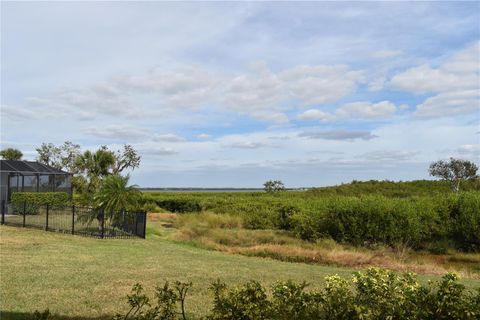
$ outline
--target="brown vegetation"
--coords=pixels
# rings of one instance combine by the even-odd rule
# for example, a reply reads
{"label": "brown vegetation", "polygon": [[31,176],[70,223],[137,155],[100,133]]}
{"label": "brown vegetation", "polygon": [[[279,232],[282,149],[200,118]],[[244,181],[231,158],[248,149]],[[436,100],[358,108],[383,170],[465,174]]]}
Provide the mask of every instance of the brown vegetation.
{"label": "brown vegetation", "polygon": [[375,266],[403,272],[408,271],[423,274],[443,274],[449,271],[454,271],[466,277],[480,279],[480,270],[476,269],[480,263],[480,254],[470,254],[454,252],[440,255],[434,255],[427,252],[417,252],[410,250],[408,246],[402,245],[394,247],[379,246],[371,249],[354,247],[337,243],[330,239],[322,239],[315,242],[310,242],[299,240],[287,232],[276,230],[250,230],[242,228],[242,222],[240,217],[203,212],[204,213],[178,215],[167,213],[160,213],[150,214],[151,221],[156,221],[159,227],[174,227],[175,231],[167,235],[170,239],[190,243],[200,247],[228,253],[270,258],[283,261],[340,266],[354,268],[363,268]]}

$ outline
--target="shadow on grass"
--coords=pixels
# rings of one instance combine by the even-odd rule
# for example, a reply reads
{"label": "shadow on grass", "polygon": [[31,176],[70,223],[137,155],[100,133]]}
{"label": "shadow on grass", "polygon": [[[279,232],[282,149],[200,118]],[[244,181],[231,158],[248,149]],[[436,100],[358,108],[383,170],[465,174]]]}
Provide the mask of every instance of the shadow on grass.
{"label": "shadow on grass", "polygon": [[97,320],[101,320],[112,319],[113,316],[106,315],[95,317],[68,316],[63,315],[51,314],[47,317],[42,317],[42,313],[35,314],[33,313],[16,312],[4,311],[0,311],[0,319],[3,320],[43,320]]}

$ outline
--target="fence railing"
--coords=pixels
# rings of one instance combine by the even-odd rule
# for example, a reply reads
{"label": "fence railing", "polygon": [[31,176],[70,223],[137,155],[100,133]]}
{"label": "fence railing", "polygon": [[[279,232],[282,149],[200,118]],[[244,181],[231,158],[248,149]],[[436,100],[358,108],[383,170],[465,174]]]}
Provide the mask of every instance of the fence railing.
{"label": "fence railing", "polygon": [[11,204],[2,201],[1,206],[1,225],[8,225],[41,229],[48,231],[53,231],[100,238],[133,238],[138,237],[145,238],[146,232],[146,211],[130,211],[106,212],[102,209],[97,209],[89,207],[73,206],[60,206],[38,205],[26,202]]}

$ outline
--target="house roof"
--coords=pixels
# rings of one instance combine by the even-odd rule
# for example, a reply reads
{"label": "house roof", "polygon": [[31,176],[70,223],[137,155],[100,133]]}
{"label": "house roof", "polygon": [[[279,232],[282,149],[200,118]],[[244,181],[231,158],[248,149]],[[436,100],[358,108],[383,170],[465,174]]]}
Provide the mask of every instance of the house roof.
{"label": "house roof", "polygon": [[11,160],[0,160],[0,172],[4,172],[24,174],[52,174],[65,175],[69,173],[40,163],[35,161]]}

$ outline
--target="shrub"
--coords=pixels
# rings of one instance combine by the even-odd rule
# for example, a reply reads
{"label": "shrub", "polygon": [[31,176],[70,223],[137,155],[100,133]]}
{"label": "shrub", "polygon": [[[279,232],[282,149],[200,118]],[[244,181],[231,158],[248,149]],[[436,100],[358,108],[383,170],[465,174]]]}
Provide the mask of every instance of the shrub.
{"label": "shrub", "polygon": [[158,211],[158,207],[156,203],[154,202],[147,202],[143,204],[142,209],[149,213],[156,212]]}
{"label": "shrub", "polygon": [[25,214],[37,214],[40,206],[48,205],[53,206],[64,206],[69,204],[70,195],[64,192],[13,192],[11,198],[13,212],[19,213],[23,213],[25,202]]}
{"label": "shrub", "polygon": [[293,224],[292,219],[293,215],[298,214],[300,213],[300,209],[297,207],[290,205],[284,205],[279,209],[278,220],[278,228],[281,229],[286,230],[290,230],[293,228]]}
{"label": "shrub", "polygon": [[297,214],[292,217],[292,222],[294,226],[294,232],[297,237],[303,240],[311,241],[315,240],[319,237],[318,232],[318,223],[313,215],[301,214]]}
{"label": "shrub", "polygon": [[451,232],[451,236],[461,249],[472,251],[480,251],[480,193],[476,192],[467,192],[462,194],[457,197],[453,197],[450,204]]}
{"label": "shrub", "polygon": [[[176,281],[172,289],[170,285],[168,281],[166,281],[163,287],[157,286],[154,293],[155,299],[155,305],[152,305],[150,298],[143,293],[143,287],[138,283],[133,286],[131,294],[127,296],[128,303],[130,308],[126,315],[117,314],[114,318],[114,320],[172,320],[177,319],[177,314],[181,314],[183,319],[186,319],[185,312],[185,301],[188,291],[192,284]],[[180,312],[177,311],[177,304],[180,304]]]}
{"label": "shrub", "polygon": [[[371,268],[363,272],[356,272],[350,280],[335,275],[326,277],[324,287],[319,290],[306,291],[306,282],[298,283],[290,281],[278,282],[271,286],[271,295],[258,281],[250,281],[241,285],[229,287],[218,279],[210,288],[213,294],[213,306],[210,313],[206,318],[212,320],[247,320],[251,319],[274,320],[315,320],[388,319],[403,320],[438,319],[461,320],[478,319],[480,315],[480,287],[476,292],[468,291],[459,283],[456,275],[450,273],[443,276],[441,280],[424,285],[420,284],[414,274],[409,273],[401,275],[383,269]],[[174,288],[169,287],[168,282],[162,287],[156,287],[156,306],[151,306],[149,298],[143,294],[141,285],[136,284],[128,298],[131,309],[125,316],[117,315],[116,319],[148,320],[159,319],[175,319],[177,313],[185,319],[185,296],[191,284],[177,282]],[[181,312],[176,312],[179,303]]]}
{"label": "shrub", "polygon": [[212,284],[211,289],[213,291],[214,299],[214,306],[211,314],[207,319],[216,320],[228,320],[257,319],[271,319],[271,304],[268,300],[266,291],[259,282],[253,280],[246,283],[245,285],[236,287],[228,290],[226,285],[218,280],[218,281]]}
{"label": "shrub", "polygon": [[202,207],[201,206],[197,201],[189,199],[167,199],[165,200],[157,200],[156,202],[158,206],[171,212],[180,213],[194,212],[198,212],[202,211]]}
{"label": "shrub", "polygon": [[365,245],[370,246],[380,243],[394,246],[401,243],[417,246],[423,241],[432,237],[429,225],[424,223],[424,217],[432,214],[430,202],[424,202],[418,203],[411,199],[389,199],[382,196],[367,196],[359,198],[346,197],[334,199],[328,206],[319,226],[319,234],[328,235],[337,241],[349,243],[356,245]]}

